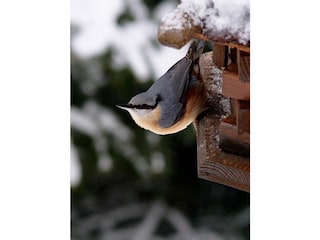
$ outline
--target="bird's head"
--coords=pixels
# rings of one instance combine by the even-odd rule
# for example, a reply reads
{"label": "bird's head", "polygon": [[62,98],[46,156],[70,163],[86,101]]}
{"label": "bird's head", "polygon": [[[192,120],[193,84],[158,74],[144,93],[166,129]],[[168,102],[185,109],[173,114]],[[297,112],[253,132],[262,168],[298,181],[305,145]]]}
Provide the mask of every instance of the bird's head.
{"label": "bird's head", "polygon": [[158,121],[160,117],[160,110],[159,101],[161,101],[161,97],[160,96],[150,97],[149,96],[146,92],[144,92],[135,96],[126,104],[118,104],[117,107],[128,111],[133,119],[136,123],[138,125],[141,127],[151,131],[156,127],[158,127]]}

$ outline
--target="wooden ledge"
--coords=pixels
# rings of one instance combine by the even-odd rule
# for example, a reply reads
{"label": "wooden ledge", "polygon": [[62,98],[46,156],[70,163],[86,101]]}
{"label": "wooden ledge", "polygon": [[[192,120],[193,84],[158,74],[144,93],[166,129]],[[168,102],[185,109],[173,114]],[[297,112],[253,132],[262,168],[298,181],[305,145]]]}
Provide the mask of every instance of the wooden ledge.
{"label": "wooden ledge", "polygon": [[221,151],[221,152],[215,155],[214,159],[210,159],[202,160],[198,159],[198,163],[201,162],[198,166],[198,173],[199,177],[207,180],[215,182],[235,188],[243,191],[250,192],[250,163],[249,158],[244,157],[232,154]]}
{"label": "wooden ledge", "polygon": [[[197,136],[197,152],[198,176],[201,178],[238,189],[243,191],[250,192],[250,160],[247,156],[250,151],[249,139],[246,133],[240,135],[235,132],[235,128],[230,124],[221,123],[222,119],[218,117],[218,114],[210,113],[210,112],[200,117],[196,122]],[[231,141],[230,149],[243,154],[243,156],[223,151],[222,149],[228,150],[228,141]],[[238,143],[238,149],[235,149],[234,142]],[[242,139],[238,137],[242,135]]]}

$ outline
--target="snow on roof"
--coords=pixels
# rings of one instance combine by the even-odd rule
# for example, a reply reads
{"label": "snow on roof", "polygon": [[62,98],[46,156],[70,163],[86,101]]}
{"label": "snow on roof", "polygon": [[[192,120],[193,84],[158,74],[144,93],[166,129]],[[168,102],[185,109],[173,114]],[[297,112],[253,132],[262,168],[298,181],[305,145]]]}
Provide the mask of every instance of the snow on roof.
{"label": "snow on roof", "polygon": [[[159,40],[164,44],[179,48],[187,43],[192,38],[195,33],[202,34],[211,40],[227,42],[232,41],[236,41],[245,46],[250,40],[250,0],[182,0],[175,10],[163,16],[158,32]],[[169,35],[169,39],[165,38]]]}

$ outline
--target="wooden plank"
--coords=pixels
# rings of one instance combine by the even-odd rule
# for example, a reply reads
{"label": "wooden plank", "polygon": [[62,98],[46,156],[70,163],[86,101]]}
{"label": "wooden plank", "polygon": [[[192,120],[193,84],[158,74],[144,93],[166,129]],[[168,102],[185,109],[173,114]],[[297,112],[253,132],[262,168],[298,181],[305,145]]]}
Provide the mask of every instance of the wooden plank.
{"label": "wooden plank", "polygon": [[250,144],[250,134],[246,133],[240,134],[238,134],[237,130],[237,126],[235,125],[224,122],[221,122],[220,126],[219,127],[219,132],[221,136],[227,136],[230,138],[236,139],[234,140],[240,142],[247,144]]}
{"label": "wooden plank", "polygon": [[238,116],[238,133],[241,134],[245,132],[250,133],[250,109],[239,109]]}
{"label": "wooden plank", "polygon": [[250,83],[245,83],[240,81],[237,74],[238,73],[230,72],[226,70],[223,73],[223,77],[222,94],[231,98],[242,100],[250,100]]}
{"label": "wooden plank", "polygon": [[250,192],[250,162],[248,158],[243,157],[232,154],[230,154],[223,152],[221,152],[212,159],[205,160],[199,167],[199,177],[207,180],[215,182],[235,188],[243,191]]}
{"label": "wooden plank", "polygon": [[217,45],[228,46],[231,48],[236,48],[240,50],[245,52],[250,53],[250,47],[243,45],[242,45],[238,43],[227,43],[215,41],[214,43]]}
{"label": "wooden plank", "polygon": [[236,99],[232,102],[234,102],[234,114],[236,118],[236,120],[235,124],[237,127],[238,133],[241,134],[244,132],[246,132],[250,133],[250,103],[249,101],[245,101]]}
{"label": "wooden plank", "polygon": [[250,133],[250,103],[249,101],[237,100],[237,114],[236,118],[237,118],[236,124],[238,129],[238,133],[241,134],[245,132]]}
{"label": "wooden plank", "polygon": [[220,140],[220,144],[219,145],[222,150],[239,155],[247,157],[250,156],[250,136],[249,134],[245,132],[241,134],[238,133],[238,129],[236,125],[231,124],[224,122],[222,122],[219,127]]}
{"label": "wooden plank", "polygon": [[239,73],[238,73],[240,81],[245,82],[250,82],[250,53],[245,52],[238,50],[238,57],[239,55],[238,62],[239,68]]}
{"label": "wooden plank", "polygon": [[195,126],[196,124],[197,134],[197,150],[198,170],[208,159],[212,158],[211,159],[221,151],[219,147],[219,127],[221,120],[218,118],[213,117],[208,115],[210,113],[207,113],[207,114],[196,121]]}
{"label": "wooden plank", "polygon": [[224,67],[225,59],[225,46],[219,45],[214,45],[213,48],[212,53],[213,63],[219,68],[220,68]]}

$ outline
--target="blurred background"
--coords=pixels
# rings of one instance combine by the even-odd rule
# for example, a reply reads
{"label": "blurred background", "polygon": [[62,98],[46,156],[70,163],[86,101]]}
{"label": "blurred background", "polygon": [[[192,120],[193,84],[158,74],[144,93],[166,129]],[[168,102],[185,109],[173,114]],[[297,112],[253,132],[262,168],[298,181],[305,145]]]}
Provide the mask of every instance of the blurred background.
{"label": "blurred background", "polygon": [[249,239],[250,214],[249,205],[249,194],[241,191],[197,178],[196,139],[195,131],[192,126],[177,134],[165,136],[159,136],[138,127],[133,121],[128,113],[115,107],[116,103],[127,103],[131,97],[147,88],[185,54],[187,46],[179,50],[162,46],[157,42],[157,29],[163,15],[170,12],[180,3],[176,0],[159,1],[155,0],[120,0],[116,1],[94,0],[71,0],[71,200],[71,239],[149,240],[160,239]]}

